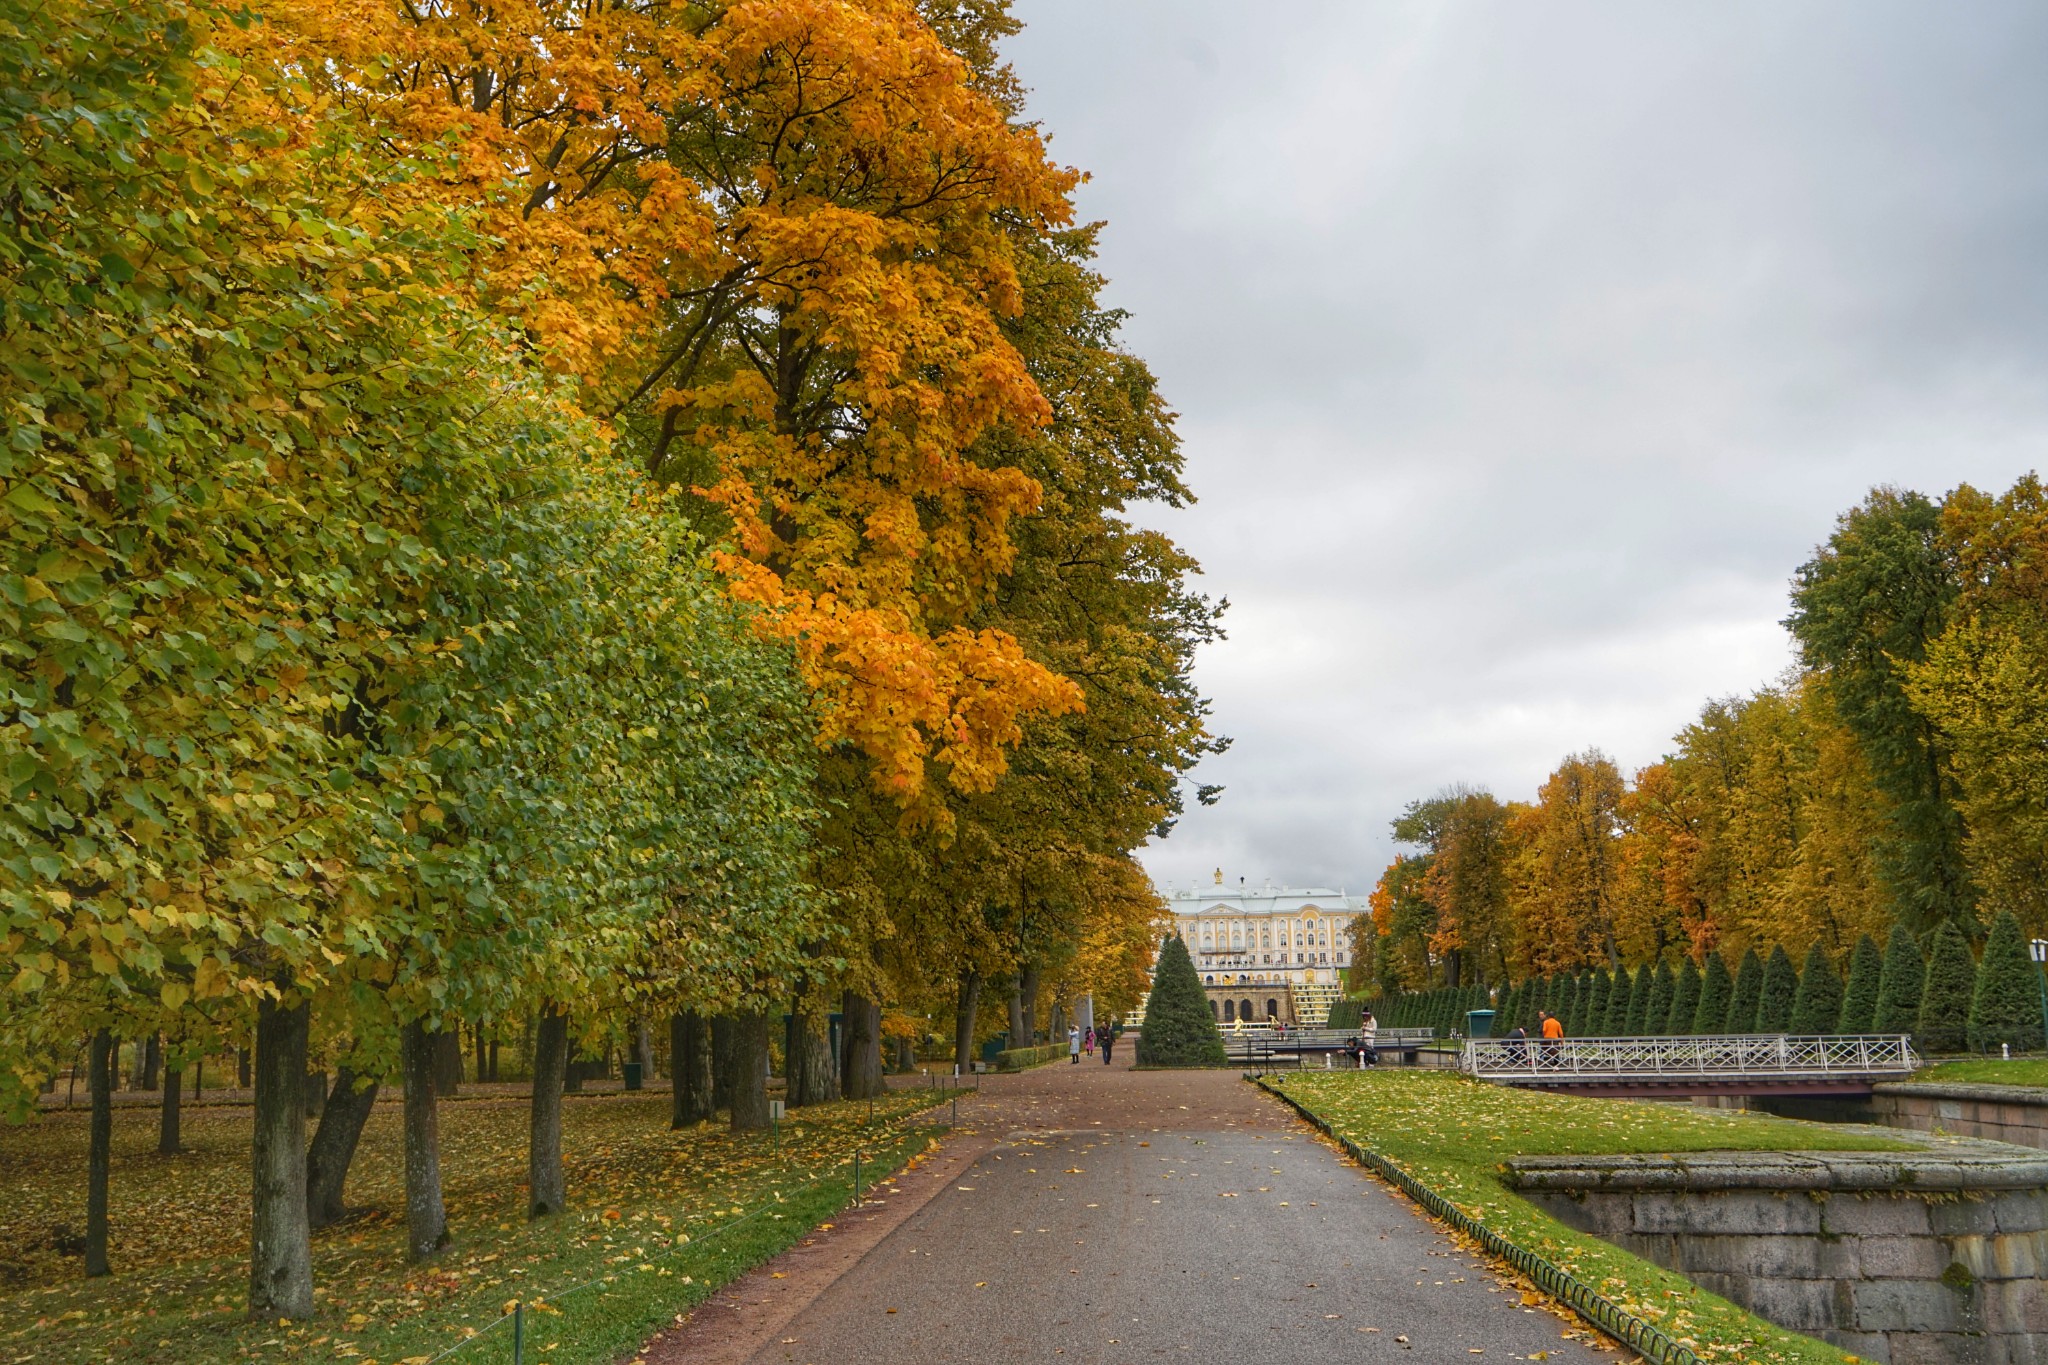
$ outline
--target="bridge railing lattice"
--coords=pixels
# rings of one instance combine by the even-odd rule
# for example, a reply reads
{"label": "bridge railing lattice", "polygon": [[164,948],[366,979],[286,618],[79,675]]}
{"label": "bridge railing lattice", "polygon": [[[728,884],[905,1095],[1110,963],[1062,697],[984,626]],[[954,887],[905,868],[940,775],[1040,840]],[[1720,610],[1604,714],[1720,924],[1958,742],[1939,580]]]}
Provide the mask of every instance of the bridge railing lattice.
{"label": "bridge railing lattice", "polygon": [[1467,1040],[1461,1068],[1477,1078],[1519,1083],[1779,1078],[1902,1078],[1910,1076],[1918,1062],[1906,1035],[1684,1035],[1678,1036],[1623,1038]]}

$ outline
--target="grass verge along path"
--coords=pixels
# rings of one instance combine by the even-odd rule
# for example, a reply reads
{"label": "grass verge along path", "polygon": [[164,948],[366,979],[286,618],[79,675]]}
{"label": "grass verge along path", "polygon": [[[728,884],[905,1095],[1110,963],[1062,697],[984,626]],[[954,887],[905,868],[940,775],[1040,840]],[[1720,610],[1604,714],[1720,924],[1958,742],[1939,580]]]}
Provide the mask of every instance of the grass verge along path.
{"label": "grass verge along path", "polygon": [[246,1321],[249,1112],[223,1109],[187,1120],[185,1154],[156,1156],[154,1112],[117,1113],[112,1187],[114,1276],[90,1281],[51,1244],[84,1221],[85,1115],[55,1115],[0,1134],[0,1362],[149,1362],[164,1365],[344,1360],[422,1365],[484,1331],[489,1337],[447,1356],[448,1365],[510,1361],[509,1323],[491,1328],[513,1299],[546,1305],[525,1315],[527,1365],[590,1365],[616,1360],[731,1279],[786,1248],[851,1202],[853,1152],[861,1153],[863,1187],[927,1150],[939,1129],[918,1116],[944,1094],[916,1088],[865,1101],[795,1110],[777,1140],[714,1126],[671,1132],[665,1092],[567,1099],[564,1120],[571,1210],[535,1224],[524,1219],[527,1105],[507,1099],[442,1106],[444,1190],[454,1244],[435,1261],[416,1267],[405,1260],[400,1116],[396,1105],[379,1104],[365,1131],[351,1175],[348,1201],[363,1213],[314,1237],[317,1317],[293,1326]]}
{"label": "grass verge along path", "polygon": [[1610,1243],[1567,1227],[1508,1188],[1501,1180],[1501,1162],[1522,1155],[1596,1155],[1724,1150],[1909,1150],[1917,1144],[1870,1133],[1740,1112],[1547,1094],[1479,1084],[1446,1072],[1387,1070],[1375,1072],[1285,1073],[1267,1078],[1343,1135],[1382,1156],[1511,1242],[1548,1260],[1707,1359],[1754,1362],[1760,1365],[1841,1365],[1853,1358],[1827,1343],[1785,1331]]}
{"label": "grass verge along path", "polygon": [[1916,1072],[1911,1079],[1915,1082],[1937,1082],[2010,1085],[2028,1087],[2048,1087],[2048,1058],[2024,1058],[2009,1060],[1989,1058],[1974,1058],[1940,1062]]}

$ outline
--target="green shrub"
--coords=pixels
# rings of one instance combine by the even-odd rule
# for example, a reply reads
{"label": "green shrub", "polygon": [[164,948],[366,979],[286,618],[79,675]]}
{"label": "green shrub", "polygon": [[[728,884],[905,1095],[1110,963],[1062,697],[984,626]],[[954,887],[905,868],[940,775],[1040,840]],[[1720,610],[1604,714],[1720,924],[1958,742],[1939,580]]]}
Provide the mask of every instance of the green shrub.
{"label": "green shrub", "polygon": [[1935,936],[1927,967],[1915,1037],[1922,1050],[1929,1053],[1953,1053],[1965,1050],[1969,1040],[1969,1021],[1977,971],[1966,941],[1953,922],[1945,922]]}
{"label": "green shrub", "polygon": [[1653,971],[1650,965],[1645,964],[1638,967],[1633,974],[1625,1031],[1628,1036],[1644,1036],[1648,1031],[1647,1019],[1653,990]]}
{"label": "green shrub", "polygon": [[1612,982],[1606,969],[1597,969],[1592,975],[1589,1000],[1579,1033],[1590,1036],[1606,1033],[1605,1023],[1609,1006]]}
{"label": "green shrub", "polygon": [[1843,989],[1841,978],[1817,940],[1810,948],[1801,974],[1789,1028],[1791,1032],[1804,1035],[1825,1034],[1833,1031],[1842,1013]]}
{"label": "green shrub", "polygon": [[1629,1031],[1630,1010],[1634,989],[1634,975],[1627,968],[1616,968],[1603,1031],[1610,1036],[1625,1036]]}
{"label": "green shrub", "polygon": [[1736,972],[1728,1011],[1724,1027],[1730,1033],[1743,1034],[1757,1031],[1757,1019],[1765,965],[1753,946],[1746,950]]}
{"label": "green shrub", "polygon": [[1875,1021],[1883,969],[1883,956],[1871,936],[1865,935],[1859,939],[1851,956],[1851,963],[1841,1011],[1835,1031],[1846,1034],[1871,1033]]}
{"label": "green shrub", "polygon": [[1168,936],[1160,954],[1135,1055],[1137,1065],[1152,1067],[1185,1067],[1224,1066],[1227,1060],[1223,1039],[1186,946],[1178,936]]}
{"label": "green shrub", "polygon": [[1698,1003],[1691,1024],[1691,1032],[1698,1034],[1718,1034],[1726,1031],[1733,988],[1733,979],[1722,956],[1717,952],[1709,952],[1703,975]]}
{"label": "green shrub", "polygon": [[1675,979],[1668,962],[1661,961],[1656,964],[1642,1030],[1643,1035],[1661,1035],[1667,1032],[1673,996],[1675,992]]}
{"label": "green shrub", "polygon": [[1675,981],[1669,1011],[1662,1031],[1667,1034],[1678,1035],[1690,1032],[1701,994],[1701,977],[1697,964],[1688,956],[1683,959]]}
{"label": "green shrub", "polygon": [[1915,937],[1902,925],[1892,929],[1888,939],[1873,1026],[1874,1031],[1887,1034],[1910,1033],[1916,1031],[1925,975],[1925,963]]}
{"label": "green shrub", "polygon": [[1030,1047],[1001,1050],[995,1058],[998,1071],[1018,1071],[1064,1058],[1069,1052],[1066,1043],[1057,1043]]}
{"label": "green shrub", "polygon": [[1799,979],[1798,972],[1782,945],[1775,945],[1765,966],[1759,997],[1755,1031],[1765,1033],[1783,1033],[1789,1030],[1796,1001]]}
{"label": "green shrub", "polygon": [[1326,1025],[1328,1028],[1348,1031],[1356,1029],[1360,1024],[1364,1008],[1364,1002],[1353,999],[1340,999],[1332,1005]]}
{"label": "green shrub", "polygon": [[1973,1051],[1990,1051],[2005,1043],[2017,1049],[2031,1049],[2044,1045],[2042,1008],[2038,970],[2031,960],[2018,923],[2009,912],[2001,912],[1993,923],[1978,970],[1968,1025],[1968,1042]]}

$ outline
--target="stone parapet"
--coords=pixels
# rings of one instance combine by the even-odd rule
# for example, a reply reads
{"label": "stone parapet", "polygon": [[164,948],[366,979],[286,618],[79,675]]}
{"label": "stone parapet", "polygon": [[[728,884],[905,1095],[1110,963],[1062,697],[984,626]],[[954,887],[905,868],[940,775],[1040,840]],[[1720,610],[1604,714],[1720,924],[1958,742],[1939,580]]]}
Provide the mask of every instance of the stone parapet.
{"label": "stone parapet", "polygon": [[1569,1225],[1622,1246],[1786,1328],[1822,1338],[1867,1359],[1898,1365],[2048,1365],[2048,1155],[1990,1142],[1953,1142],[1909,1152],[1705,1152],[1680,1156],[1524,1157],[1505,1163],[1506,1182]]}

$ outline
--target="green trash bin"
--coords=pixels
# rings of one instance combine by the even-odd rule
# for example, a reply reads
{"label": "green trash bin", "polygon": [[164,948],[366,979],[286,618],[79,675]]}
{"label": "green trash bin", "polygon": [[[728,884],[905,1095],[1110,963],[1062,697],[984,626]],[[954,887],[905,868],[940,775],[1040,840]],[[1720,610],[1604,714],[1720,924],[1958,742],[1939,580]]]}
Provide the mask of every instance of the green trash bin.
{"label": "green trash bin", "polygon": [[1496,1017],[1496,1011],[1489,1009],[1471,1010],[1466,1013],[1467,1037],[1475,1039],[1490,1039],[1492,1026]]}
{"label": "green trash bin", "polygon": [[628,1061],[623,1064],[624,1088],[628,1091],[640,1091],[643,1087],[643,1070],[642,1063],[635,1061]]}

